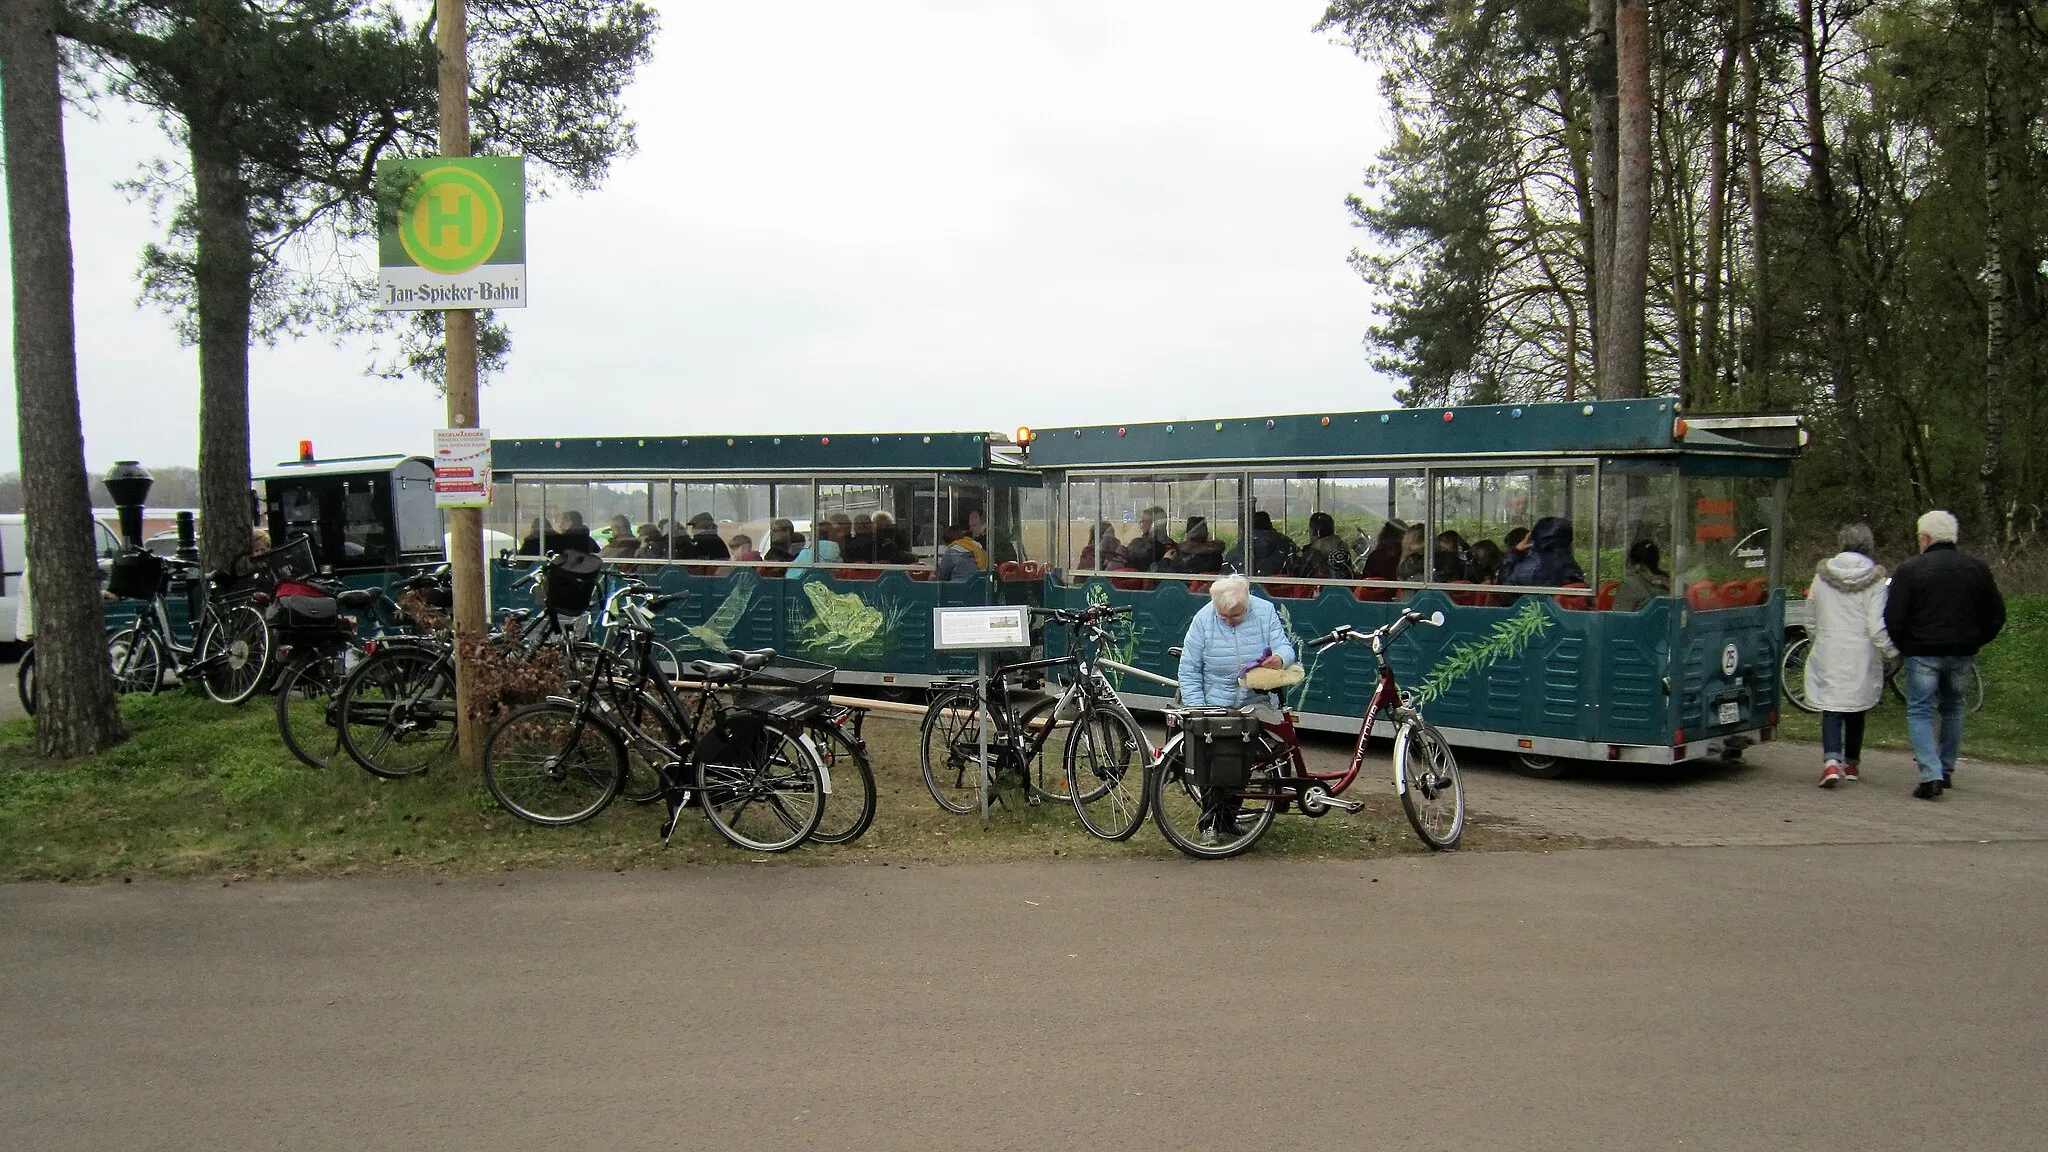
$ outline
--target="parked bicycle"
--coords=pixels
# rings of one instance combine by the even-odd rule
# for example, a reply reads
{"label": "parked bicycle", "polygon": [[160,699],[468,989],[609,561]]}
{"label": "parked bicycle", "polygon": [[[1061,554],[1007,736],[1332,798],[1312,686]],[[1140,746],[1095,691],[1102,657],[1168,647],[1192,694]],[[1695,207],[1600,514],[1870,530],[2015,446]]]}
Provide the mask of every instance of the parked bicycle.
{"label": "parked bicycle", "polygon": [[[201,580],[199,564],[133,550],[113,559],[107,587],[115,596],[142,602],[134,623],[113,633],[106,649],[117,692],[154,694],[162,689],[167,674],[184,684],[198,682],[211,699],[230,706],[245,703],[262,687],[272,654],[268,625],[251,600],[257,590],[247,579],[222,571],[207,572]],[[190,645],[180,642],[170,624],[167,597],[178,574],[189,578],[193,608]]]}
{"label": "parked bicycle", "polygon": [[[1787,700],[1802,712],[1813,713],[1820,711],[1812,703],[1806,692],[1806,665],[1812,642],[1810,636],[1802,636],[1787,645],[1781,659],[1781,680]],[[1980,665],[1973,662],[1970,680],[1964,691],[1965,705],[1974,714],[1984,707],[1987,691],[1987,685]],[[1897,701],[1905,701],[1901,662],[1887,662],[1885,670],[1885,691]]]}
{"label": "parked bicycle", "polygon": [[[1079,611],[1033,609],[1032,614],[1069,631],[1068,656],[1000,665],[982,697],[972,682],[949,682],[936,687],[920,726],[920,762],[926,786],[940,807],[960,815],[978,811],[984,774],[981,768],[981,707],[986,704],[990,725],[987,787],[994,798],[1010,785],[1022,791],[1028,804],[1048,800],[1070,803],[1089,833],[1113,841],[1127,840],[1144,821],[1149,742],[1103,669],[1146,675],[1102,655],[1113,639],[1110,624],[1131,614],[1130,608],[1098,604]],[[1056,669],[1071,672],[1059,696],[1019,695],[1017,690]],[[1064,734],[1057,768],[1050,762],[1047,750]]]}
{"label": "parked bicycle", "polygon": [[[1227,858],[1248,851],[1270,828],[1276,816],[1291,810],[1317,819],[1335,808],[1356,813],[1364,804],[1343,797],[1361,774],[1375,723],[1384,715],[1393,723],[1393,783],[1411,827],[1428,847],[1439,850],[1455,847],[1461,837],[1465,813],[1461,778],[1451,746],[1399,689],[1386,650],[1414,624],[1443,625],[1444,616],[1406,610],[1387,626],[1364,633],[1345,625],[1307,642],[1306,648],[1320,652],[1350,642],[1370,648],[1377,666],[1377,686],[1364,711],[1350,764],[1340,772],[1318,773],[1306,767],[1291,710],[1283,708],[1279,722],[1254,724],[1254,709],[1185,709],[1169,712],[1169,725],[1178,729],[1160,753],[1156,770],[1149,774],[1152,817],[1163,836],[1184,854],[1201,859]],[[1203,749],[1189,749],[1190,740],[1214,741],[1219,738],[1244,740],[1241,782],[1203,776]]]}
{"label": "parked bicycle", "polygon": [[[399,605],[382,589],[343,589],[337,584],[323,582],[314,586],[324,594],[318,597],[278,596],[267,612],[276,640],[277,662],[282,668],[274,695],[275,717],[281,740],[297,759],[313,768],[331,767],[345,759],[340,720],[341,691],[351,671],[389,644],[421,641],[425,634],[403,615]],[[448,602],[448,575],[446,567],[405,580],[395,586],[402,595],[420,591],[433,604],[444,608]]]}
{"label": "parked bicycle", "polygon": [[732,662],[694,661],[683,670],[697,685],[687,700],[659,669],[653,656],[654,614],[684,594],[662,596],[645,584],[620,587],[611,598],[617,628],[630,634],[631,665],[619,668],[620,658],[607,646],[577,698],[557,697],[516,709],[493,727],[484,753],[486,786],[505,809],[534,823],[557,826],[582,822],[600,813],[627,784],[629,743],[660,765],[670,810],[661,834],[669,839],[693,793],[716,831],[735,846],[768,853],[791,849],[814,834],[824,814],[827,770],[806,733],[811,719],[825,707],[835,669],[788,662],[775,666],[773,651],[735,652]]}

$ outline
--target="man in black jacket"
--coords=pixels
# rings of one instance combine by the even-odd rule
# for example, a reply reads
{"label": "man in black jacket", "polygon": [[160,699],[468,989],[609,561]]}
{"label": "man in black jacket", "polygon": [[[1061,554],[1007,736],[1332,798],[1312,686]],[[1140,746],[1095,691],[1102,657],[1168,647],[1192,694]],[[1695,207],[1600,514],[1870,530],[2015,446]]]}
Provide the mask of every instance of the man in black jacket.
{"label": "man in black jacket", "polygon": [[1919,555],[1900,566],[1891,580],[1885,612],[1886,631],[1904,656],[1909,733],[1921,774],[1913,796],[1932,800],[1951,785],[1962,738],[1965,688],[1978,650],[1997,636],[2005,622],[2005,606],[1989,569],[1983,562],[1957,550],[1957,518],[1945,511],[1931,511],[1918,520]]}

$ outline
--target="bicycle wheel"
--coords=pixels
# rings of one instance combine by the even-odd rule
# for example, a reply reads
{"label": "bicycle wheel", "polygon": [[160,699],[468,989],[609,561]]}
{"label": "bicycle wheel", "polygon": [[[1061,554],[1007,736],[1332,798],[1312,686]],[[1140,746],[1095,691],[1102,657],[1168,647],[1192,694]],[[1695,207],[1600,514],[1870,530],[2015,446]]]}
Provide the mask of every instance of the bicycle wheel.
{"label": "bicycle wheel", "polygon": [[344,759],[338,720],[339,690],[343,682],[346,648],[311,652],[297,658],[281,674],[275,696],[275,718],[280,737],[287,749],[301,762],[317,770],[333,767]]}
{"label": "bicycle wheel", "polygon": [[115,692],[122,694],[137,693],[154,694],[161,689],[163,673],[162,650],[154,633],[132,626],[114,634],[108,641],[107,653],[114,680]]}
{"label": "bicycle wheel", "polygon": [[19,698],[25,714],[33,716],[37,707],[34,678],[35,660],[35,649],[32,644],[23,652],[17,667],[17,689]]}
{"label": "bicycle wheel", "polygon": [[[940,807],[955,814],[972,814],[980,811],[979,726],[977,696],[972,689],[960,688],[940,692],[928,706],[920,729],[920,761],[926,787]],[[992,717],[990,741],[992,750],[999,744],[1000,717]]]}
{"label": "bicycle wheel", "polygon": [[492,728],[485,745],[483,773],[487,789],[505,810],[529,822],[546,826],[566,826],[586,821],[597,815],[620,793],[627,776],[627,756],[619,738],[606,722],[572,704],[545,700],[513,711]]}
{"label": "bicycle wheel", "polygon": [[1966,707],[1970,713],[1977,713],[1984,708],[1986,697],[1986,683],[1980,666],[1973,662],[1970,681],[1964,688]]}
{"label": "bicycle wheel", "polygon": [[1800,710],[1809,713],[1816,711],[1807,697],[1805,673],[1807,658],[1811,648],[1811,638],[1803,637],[1786,646],[1781,662],[1781,680],[1787,700]]}
{"label": "bicycle wheel", "polygon": [[201,679],[205,693],[217,703],[238,706],[248,701],[262,687],[269,664],[272,646],[270,629],[262,614],[252,607],[239,605],[212,619],[203,629],[196,646],[196,656],[205,663]]}
{"label": "bicycle wheel", "polygon": [[[1198,788],[1181,752],[1181,736],[1169,744],[1157,771],[1148,774],[1151,815],[1162,836],[1178,850],[1195,859],[1224,859],[1248,852],[1269,829],[1280,806],[1276,764],[1256,765],[1243,789],[1217,790]],[[1213,826],[1218,807],[1231,816],[1236,829],[1218,830]]]}
{"label": "bicycle wheel", "polygon": [[1133,720],[1121,710],[1097,707],[1086,710],[1066,736],[1063,759],[1068,794],[1083,826],[1096,837],[1120,842],[1132,836],[1145,818],[1148,804],[1146,782],[1146,745]]}
{"label": "bicycle wheel", "polygon": [[682,741],[678,726],[660,700],[646,690],[630,691],[627,684],[616,683],[600,689],[626,751],[628,770],[622,794],[630,803],[645,804],[661,799],[665,788],[661,770],[670,758],[659,748],[678,749]]}
{"label": "bicycle wheel", "polygon": [[372,775],[393,779],[422,773],[450,751],[456,739],[456,693],[452,667],[441,648],[393,647],[384,649],[354,669],[342,688],[337,713],[343,750]]}
{"label": "bicycle wheel", "polygon": [[725,716],[699,749],[697,768],[700,802],[713,827],[735,846],[758,852],[780,852],[796,846],[815,833],[824,811],[820,760],[813,747],[797,732],[776,721],[745,714]]}
{"label": "bicycle wheel", "polygon": [[821,716],[811,729],[813,744],[822,758],[830,781],[819,825],[810,837],[814,842],[829,844],[851,843],[865,833],[875,816],[877,793],[872,769],[863,745],[829,717]]}
{"label": "bicycle wheel", "polygon": [[1423,842],[1434,851],[1453,848],[1461,837],[1465,814],[1461,776],[1452,748],[1436,729],[1419,718],[1404,721],[1396,735],[1393,757],[1397,790],[1409,822]]}

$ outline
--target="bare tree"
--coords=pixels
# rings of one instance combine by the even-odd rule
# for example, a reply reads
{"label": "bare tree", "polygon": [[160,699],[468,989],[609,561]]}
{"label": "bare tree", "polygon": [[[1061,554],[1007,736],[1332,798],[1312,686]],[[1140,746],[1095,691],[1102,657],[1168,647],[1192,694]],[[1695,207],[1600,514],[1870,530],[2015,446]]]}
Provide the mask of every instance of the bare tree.
{"label": "bare tree", "polygon": [[11,224],[17,417],[37,627],[37,748],[44,757],[71,758],[95,754],[125,738],[106,659],[77,389],[73,303],[74,283],[53,0],[0,0],[0,117],[4,117],[6,185]]}

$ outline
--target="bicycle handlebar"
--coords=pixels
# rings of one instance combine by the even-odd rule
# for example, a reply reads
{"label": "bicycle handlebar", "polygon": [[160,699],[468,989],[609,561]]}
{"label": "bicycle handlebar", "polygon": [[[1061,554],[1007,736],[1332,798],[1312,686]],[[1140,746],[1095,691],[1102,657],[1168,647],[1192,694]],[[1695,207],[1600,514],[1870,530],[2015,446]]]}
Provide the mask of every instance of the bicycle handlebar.
{"label": "bicycle handlebar", "polygon": [[1438,611],[1426,616],[1412,609],[1403,609],[1400,616],[1388,624],[1368,632],[1361,632],[1348,625],[1340,625],[1329,633],[1305,642],[1305,647],[1320,650],[1348,640],[1364,643],[1382,643],[1391,641],[1416,624],[1421,623],[1440,628],[1446,621],[1444,614]]}

